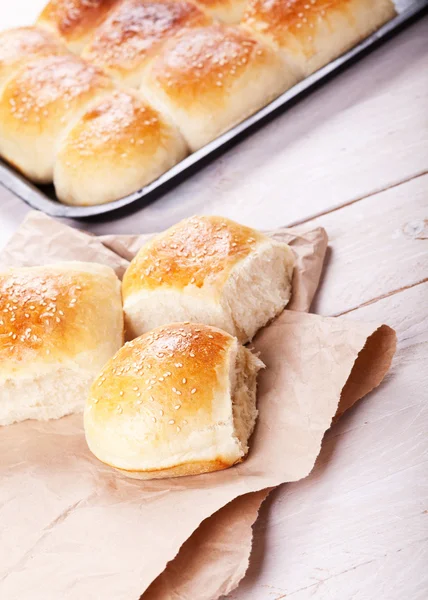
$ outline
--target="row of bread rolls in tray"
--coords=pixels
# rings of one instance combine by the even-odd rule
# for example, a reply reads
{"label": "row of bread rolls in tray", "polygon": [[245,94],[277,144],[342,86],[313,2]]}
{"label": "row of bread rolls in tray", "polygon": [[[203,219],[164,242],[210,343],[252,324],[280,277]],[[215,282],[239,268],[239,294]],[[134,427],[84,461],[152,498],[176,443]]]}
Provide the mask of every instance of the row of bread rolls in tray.
{"label": "row of bread rolls in tray", "polygon": [[0,155],[35,183],[54,183],[58,199],[66,204],[87,205],[106,203],[133,192],[154,180],[191,152],[195,151],[261,108],[299,81],[353,46],[396,14],[392,0],[209,0],[188,1],[170,0],[51,0],[40,16],[35,27],[15,29],[0,33]]}
{"label": "row of bread rolls in tray", "polygon": [[[135,477],[148,478],[194,474],[226,468],[242,460],[248,452],[248,441],[256,422],[256,377],[262,363],[244,344],[284,309],[290,299],[294,257],[289,247],[254,230],[220,217],[193,217],[156,236],[141,249],[126,271],[122,285],[109,267],[92,263],[70,262],[47,266],[9,269],[0,273],[0,426],[28,419],[52,419],[82,410],[86,401],[84,424],[88,446],[100,460]],[[124,345],[124,319],[129,341]]]}

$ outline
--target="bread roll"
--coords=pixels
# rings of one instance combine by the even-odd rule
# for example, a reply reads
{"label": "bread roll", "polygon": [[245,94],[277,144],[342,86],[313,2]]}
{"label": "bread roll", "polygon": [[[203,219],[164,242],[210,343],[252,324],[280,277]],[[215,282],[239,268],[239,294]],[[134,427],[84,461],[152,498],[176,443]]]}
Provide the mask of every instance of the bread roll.
{"label": "bread roll", "polygon": [[210,18],[190,2],[175,0],[122,0],[110,14],[108,18],[101,27],[97,29],[89,44],[85,49],[82,56],[92,63],[102,68],[122,84],[131,87],[140,87],[142,79],[142,74],[150,58],[154,56],[166,41],[175,35],[185,27],[191,28],[210,24]]}
{"label": "bread roll", "polygon": [[248,440],[256,421],[256,375],[262,364],[250,351],[240,345],[236,339],[221,330],[202,325],[178,323],[159,328],[126,344],[107,364],[91,388],[84,415],[85,433],[89,448],[102,461],[125,472],[128,476],[145,479],[191,475],[224,469],[242,460],[248,451]]}
{"label": "bread roll", "polygon": [[134,337],[155,327],[173,321],[189,321],[203,323],[221,328],[235,336],[243,343],[251,339],[258,330],[283,310],[290,298],[294,257],[289,247],[254,230],[221,217],[201,216],[185,220],[149,241],[138,253],[131,263],[124,276],[122,288],[127,331],[130,336]]}
{"label": "bread roll", "polygon": [[274,52],[239,28],[219,25],[185,31],[167,44],[149,67],[141,89],[151,102],[175,121],[192,150],[197,150],[268,103],[295,82],[295,77],[283,70],[281,62]]}
{"label": "bread roll", "polygon": [[112,7],[116,4],[118,0],[50,0],[39,16],[37,22],[39,26],[49,29],[62,39],[73,52],[80,53],[83,48],[87,43],[95,28],[99,26],[107,16]]}
{"label": "bread roll", "polygon": [[120,347],[123,341],[123,317],[120,294],[120,283],[111,268],[92,263],[69,262],[43,267],[16,268],[0,272],[0,426],[28,419],[46,420],[82,410],[90,385],[105,363]]}
{"label": "bread roll", "polygon": [[394,4],[391,0],[250,0],[241,24],[264,41],[280,51],[287,67],[304,77],[309,75],[330,62],[358,43],[396,15]]}
{"label": "bread roll", "polygon": [[39,56],[68,54],[68,50],[62,45],[58,41],[51,33],[35,27],[21,27],[0,32],[0,90],[3,86],[9,77],[15,73],[22,65]]}
{"label": "bread roll", "polygon": [[214,17],[225,23],[232,24],[238,24],[242,17],[246,6],[249,0],[193,0],[208,13]]}
{"label": "bread roll", "polygon": [[13,76],[8,80],[0,95],[0,155],[12,164],[31,180],[41,183],[52,182],[55,157],[61,141],[67,130],[89,106],[103,94],[113,89],[112,81],[100,71],[70,53],[69,55],[42,57],[25,65]]}
{"label": "bread roll", "polygon": [[88,110],[71,130],[61,145],[54,168],[54,182],[58,199],[67,204],[78,205],[91,205],[100,204],[114,200],[136,191],[155,179],[183,158],[187,152],[186,144],[174,126],[166,122],[160,114],[135,94],[126,92],[116,91]]}

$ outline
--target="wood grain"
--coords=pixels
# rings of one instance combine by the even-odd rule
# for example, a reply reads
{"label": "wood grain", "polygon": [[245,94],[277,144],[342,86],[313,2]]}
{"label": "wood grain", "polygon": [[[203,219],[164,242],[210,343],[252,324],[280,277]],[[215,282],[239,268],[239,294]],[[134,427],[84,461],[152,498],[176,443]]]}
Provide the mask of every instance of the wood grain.
{"label": "wood grain", "polygon": [[325,271],[325,276],[312,311],[325,315],[336,315],[348,312],[363,304],[428,279],[428,174],[406,183],[370,197],[304,224],[310,228],[320,225],[324,227],[328,233],[331,249]]}
{"label": "wood grain", "polygon": [[428,465],[428,441],[427,437],[428,409],[426,402],[428,345],[428,323],[427,314],[428,282],[353,311],[352,319],[386,322],[397,329],[399,340],[399,348],[391,372],[382,386],[353,409],[327,434],[317,465],[310,477],[301,482],[284,486],[268,500],[256,525],[251,566],[246,578],[230,599],[278,600],[291,597],[295,600],[349,598],[397,600],[404,599],[423,600],[428,589],[428,572],[421,567],[428,554],[428,485],[426,477]]}

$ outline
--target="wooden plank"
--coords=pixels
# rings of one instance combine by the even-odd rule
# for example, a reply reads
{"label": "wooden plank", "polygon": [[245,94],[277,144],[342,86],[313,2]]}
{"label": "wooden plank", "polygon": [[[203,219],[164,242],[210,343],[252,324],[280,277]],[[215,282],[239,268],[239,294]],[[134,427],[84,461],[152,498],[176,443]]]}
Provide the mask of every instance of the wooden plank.
{"label": "wooden plank", "polygon": [[384,384],[347,414],[328,434],[315,469],[307,480],[280,488],[264,506],[255,528],[254,551],[249,572],[239,588],[229,598],[263,600],[291,597],[295,600],[350,598],[379,598],[391,600],[423,600],[428,588],[428,573],[426,569],[428,528],[428,482],[426,478],[428,455],[428,407],[426,403],[428,347],[428,320],[427,313],[428,283],[424,283],[356,310],[348,316],[353,319],[386,322],[394,326],[398,332],[399,346],[392,370]]}
{"label": "wooden plank", "polygon": [[306,223],[305,227],[321,225],[327,229],[331,248],[322,285],[312,310],[322,315],[337,315],[351,310],[367,302],[428,279],[428,174],[403,184]]}
{"label": "wooden plank", "polygon": [[25,204],[0,184],[0,251],[7,242],[29,210],[28,206]]}

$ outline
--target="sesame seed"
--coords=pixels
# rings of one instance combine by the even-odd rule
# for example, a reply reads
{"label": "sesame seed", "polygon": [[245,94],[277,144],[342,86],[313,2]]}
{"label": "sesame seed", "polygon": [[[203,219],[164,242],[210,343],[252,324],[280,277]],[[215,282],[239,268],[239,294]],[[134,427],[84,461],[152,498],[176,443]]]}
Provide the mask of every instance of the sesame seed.
{"label": "sesame seed", "polygon": [[183,378],[182,381],[183,384],[186,384],[187,380],[186,378]]}
{"label": "sesame seed", "polygon": [[27,313],[25,313],[25,317],[28,318],[31,316]]}
{"label": "sesame seed", "polygon": [[213,339],[213,336],[210,334],[209,333],[207,337],[209,337],[207,338]]}
{"label": "sesame seed", "polygon": [[138,386],[137,386],[133,387],[134,392],[135,391],[138,391],[139,390]]}
{"label": "sesame seed", "polygon": [[194,387],[191,391],[191,395],[192,394],[196,393],[197,389],[195,388]]}
{"label": "sesame seed", "polygon": [[188,421],[187,420],[183,420],[182,423],[184,424],[188,424]]}
{"label": "sesame seed", "polygon": [[180,432],[181,430],[181,429],[178,425],[176,428],[177,432]]}
{"label": "sesame seed", "polygon": [[161,408],[159,412],[160,416],[163,416],[164,412]]}
{"label": "sesame seed", "polygon": [[176,420],[172,419],[168,421],[168,424],[172,425],[176,422],[174,421]]}
{"label": "sesame seed", "polygon": [[138,405],[142,404],[143,401],[140,399],[136,401],[137,406]]}
{"label": "sesame seed", "polygon": [[120,415],[123,411],[123,410],[121,406],[119,404],[117,407],[117,411]]}
{"label": "sesame seed", "polygon": [[178,404],[174,406],[174,409],[177,410],[181,408],[181,406],[182,405]]}
{"label": "sesame seed", "polygon": [[152,421],[155,422],[157,421],[156,417],[152,416]]}
{"label": "sesame seed", "polygon": [[194,352],[190,352],[189,355],[189,356],[193,358],[194,356],[195,358],[195,356]]}
{"label": "sesame seed", "polygon": [[125,394],[123,393],[125,392],[121,391],[119,392],[120,396],[123,396]]}
{"label": "sesame seed", "polygon": [[93,403],[96,404],[99,402],[99,398],[95,398],[94,400],[93,398]]}
{"label": "sesame seed", "polygon": [[154,398],[151,394],[150,396],[150,400],[153,401],[154,401]]}

